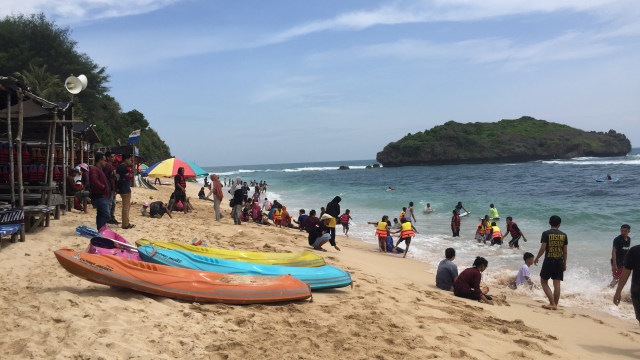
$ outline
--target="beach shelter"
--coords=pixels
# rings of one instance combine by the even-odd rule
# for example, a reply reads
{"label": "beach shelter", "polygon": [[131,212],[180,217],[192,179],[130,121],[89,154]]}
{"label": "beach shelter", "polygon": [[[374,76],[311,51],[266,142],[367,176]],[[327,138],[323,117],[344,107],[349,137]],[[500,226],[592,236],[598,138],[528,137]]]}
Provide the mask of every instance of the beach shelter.
{"label": "beach shelter", "polygon": [[151,166],[141,174],[142,176],[157,177],[172,177],[177,175],[178,170],[181,166],[185,169],[184,173],[185,177],[193,177],[205,175],[209,173],[192,162],[182,160],[177,158],[170,158],[159,162]]}

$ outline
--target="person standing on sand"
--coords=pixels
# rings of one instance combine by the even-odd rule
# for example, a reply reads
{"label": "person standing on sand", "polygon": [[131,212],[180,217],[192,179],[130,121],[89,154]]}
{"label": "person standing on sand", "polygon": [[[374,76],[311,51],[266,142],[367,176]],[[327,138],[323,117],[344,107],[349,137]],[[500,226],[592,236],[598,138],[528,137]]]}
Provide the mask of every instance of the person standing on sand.
{"label": "person standing on sand", "polygon": [[174,179],[175,192],[174,190],[175,197],[174,195],[175,204],[182,201],[183,206],[183,210],[186,215],[189,209],[185,206],[186,200],[186,179],[184,175],[184,168],[179,166],[178,171]]}
{"label": "person standing on sand", "polygon": [[414,203],[410,201],[409,206],[407,212],[405,215],[405,216],[410,223],[412,218],[413,219],[413,223],[417,222],[414,214],[414,210],[413,207]]}
{"label": "person standing on sand", "polygon": [[93,207],[97,209],[96,216],[96,223],[97,229],[102,229],[107,223],[110,218],[109,201],[110,190],[109,188],[108,181],[104,173],[103,169],[106,163],[104,154],[98,152],[94,154],[95,160],[95,166],[89,167],[89,180],[90,196]]}
{"label": "person standing on sand", "polygon": [[624,264],[615,294],[613,298],[613,302],[617,307],[621,300],[621,292],[630,276],[633,272],[630,292],[636,318],[640,324],[640,245],[636,245],[629,250],[625,258]]}
{"label": "person standing on sand", "polygon": [[240,177],[237,177],[235,181],[232,185],[229,191],[233,195],[232,206],[232,216],[234,220],[234,225],[241,225],[241,220],[243,200],[242,185],[242,181]]}
{"label": "person standing on sand", "polygon": [[611,259],[612,273],[613,278],[609,286],[614,287],[618,281],[622,272],[624,263],[624,259],[630,248],[630,238],[628,235],[630,231],[630,226],[627,224],[623,224],[620,229],[620,235],[616,237],[613,241],[612,255]]}
{"label": "person standing on sand", "polygon": [[376,236],[378,237],[379,247],[379,252],[387,252],[386,242],[387,236],[390,236],[389,229],[388,216],[384,215],[380,222],[368,222],[367,224],[373,225],[377,225],[376,232]]}
{"label": "person standing on sand", "polygon": [[220,209],[220,205],[223,198],[222,185],[219,179],[216,174],[211,174],[210,177],[212,182],[212,186],[210,191],[206,198],[207,200],[212,194],[213,196],[214,207],[215,217],[216,221],[220,221],[222,214]]}
{"label": "person standing on sand", "polygon": [[[545,257],[540,274],[542,287],[549,300],[549,305],[542,305],[543,309],[556,310],[559,302],[561,286],[564,271],[566,271],[568,238],[566,234],[559,230],[561,223],[561,218],[556,215],[550,216],[549,223],[552,229],[543,232],[541,239],[541,247],[534,261],[536,266],[540,257],[545,253]],[[552,292],[547,281],[551,278],[553,281],[554,291]]]}
{"label": "person standing on sand", "polygon": [[131,192],[130,181],[131,175],[129,171],[129,167],[131,163],[131,155],[127,154],[122,156],[122,162],[118,166],[116,171],[118,176],[118,180],[116,188],[118,193],[120,195],[122,202],[122,214],[121,221],[122,219],[121,227],[124,229],[132,229],[135,225],[129,223],[129,215],[131,203]]}
{"label": "person standing on sand", "polygon": [[110,224],[119,225],[120,223],[116,220],[115,216],[116,198],[116,190],[117,192],[116,183],[115,170],[113,165],[115,158],[114,153],[108,150],[105,154],[106,163],[103,169],[104,172],[110,187],[110,220],[107,222]]}
{"label": "person standing on sand", "polygon": [[451,236],[455,237],[459,237],[460,227],[460,218],[459,213],[457,209],[452,210],[453,215],[451,219],[451,228],[453,235]]}
{"label": "person standing on sand", "polygon": [[328,203],[326,207],[326,214],[328,214],[334,218],[330,221],[328,226],[330,230],[332,244],[336,243],[335,242],[335,229],[337,221],[336,220],[340,215],[340,206],[339,204],[341,200],[340,196],[335,196],[333,200]]}

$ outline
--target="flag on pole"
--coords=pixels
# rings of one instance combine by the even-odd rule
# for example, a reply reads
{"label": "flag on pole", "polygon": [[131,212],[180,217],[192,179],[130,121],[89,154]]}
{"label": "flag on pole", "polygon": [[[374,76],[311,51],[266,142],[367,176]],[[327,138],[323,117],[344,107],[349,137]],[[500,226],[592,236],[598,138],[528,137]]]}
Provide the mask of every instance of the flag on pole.
{"label": "flag on pole", "polygon": [[141,129],[137,129],[139,130],[135,130],[129,135],[128,140],[128,144],[137,143],[140,141],[140,137]]}

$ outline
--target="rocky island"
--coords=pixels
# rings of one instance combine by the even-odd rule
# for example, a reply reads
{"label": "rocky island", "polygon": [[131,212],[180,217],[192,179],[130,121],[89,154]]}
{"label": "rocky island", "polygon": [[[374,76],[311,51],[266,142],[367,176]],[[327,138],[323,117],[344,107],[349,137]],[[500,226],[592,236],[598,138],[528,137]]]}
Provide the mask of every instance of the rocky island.
{"label": "rocky island", "polygon": [[612,130],[606,132],[584,131],[565,125],[524,116],[514,120],[504,120],[494,123],[459,123],[452,121],[425,131],[407,135],[398,141],[389,143],[375,158],[386,167],[424,165],[523,162],[550,159],[566,159],[585,156],[596,157],[623,156],[631,151],[631,144],[625,135]]}

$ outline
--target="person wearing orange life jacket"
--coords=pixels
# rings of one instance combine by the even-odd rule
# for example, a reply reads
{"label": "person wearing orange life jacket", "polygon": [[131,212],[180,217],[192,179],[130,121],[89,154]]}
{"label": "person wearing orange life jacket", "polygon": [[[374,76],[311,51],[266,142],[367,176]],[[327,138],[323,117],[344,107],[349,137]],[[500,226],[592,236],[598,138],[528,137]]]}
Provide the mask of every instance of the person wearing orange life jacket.
{"label": "person wearing orange life jacket", "polygon": [[274,220],[276,227],[282,227],[283,213],[282,204],[278,204],[276,209],[274,212]]}
{"label": "person wearing orange life jacket", "polygon": [[387,252],[386,245],[386,238],[389,230],[388,223],[388,216],[385,214],[380,222],[368,222],[368,224],[375,225],[377,226],[376,233],[377,238],[378,236],[379,246],[379,252]]}
{"label": "person wearing orange life jacket", "polygon": [[394,248],[394,251],[402,241],[405,241],[407,247],[404,252],[403,258],[406,258],[412,238],[418,233],[417,229],[413,226],[411,222],[406,219],[406,217],[401,219],[402,228],[394,233],[395,234],[400,232],[401,234]]}
{"label": "person wearing orange life jacket", "polygon": [[495,244],[502,245],[502,234],[500,228],[496,225],[495,221],[491,223],[492,226],[490,231],[491,231],[492,237],[491,244],[489,245],[493,246]]}

